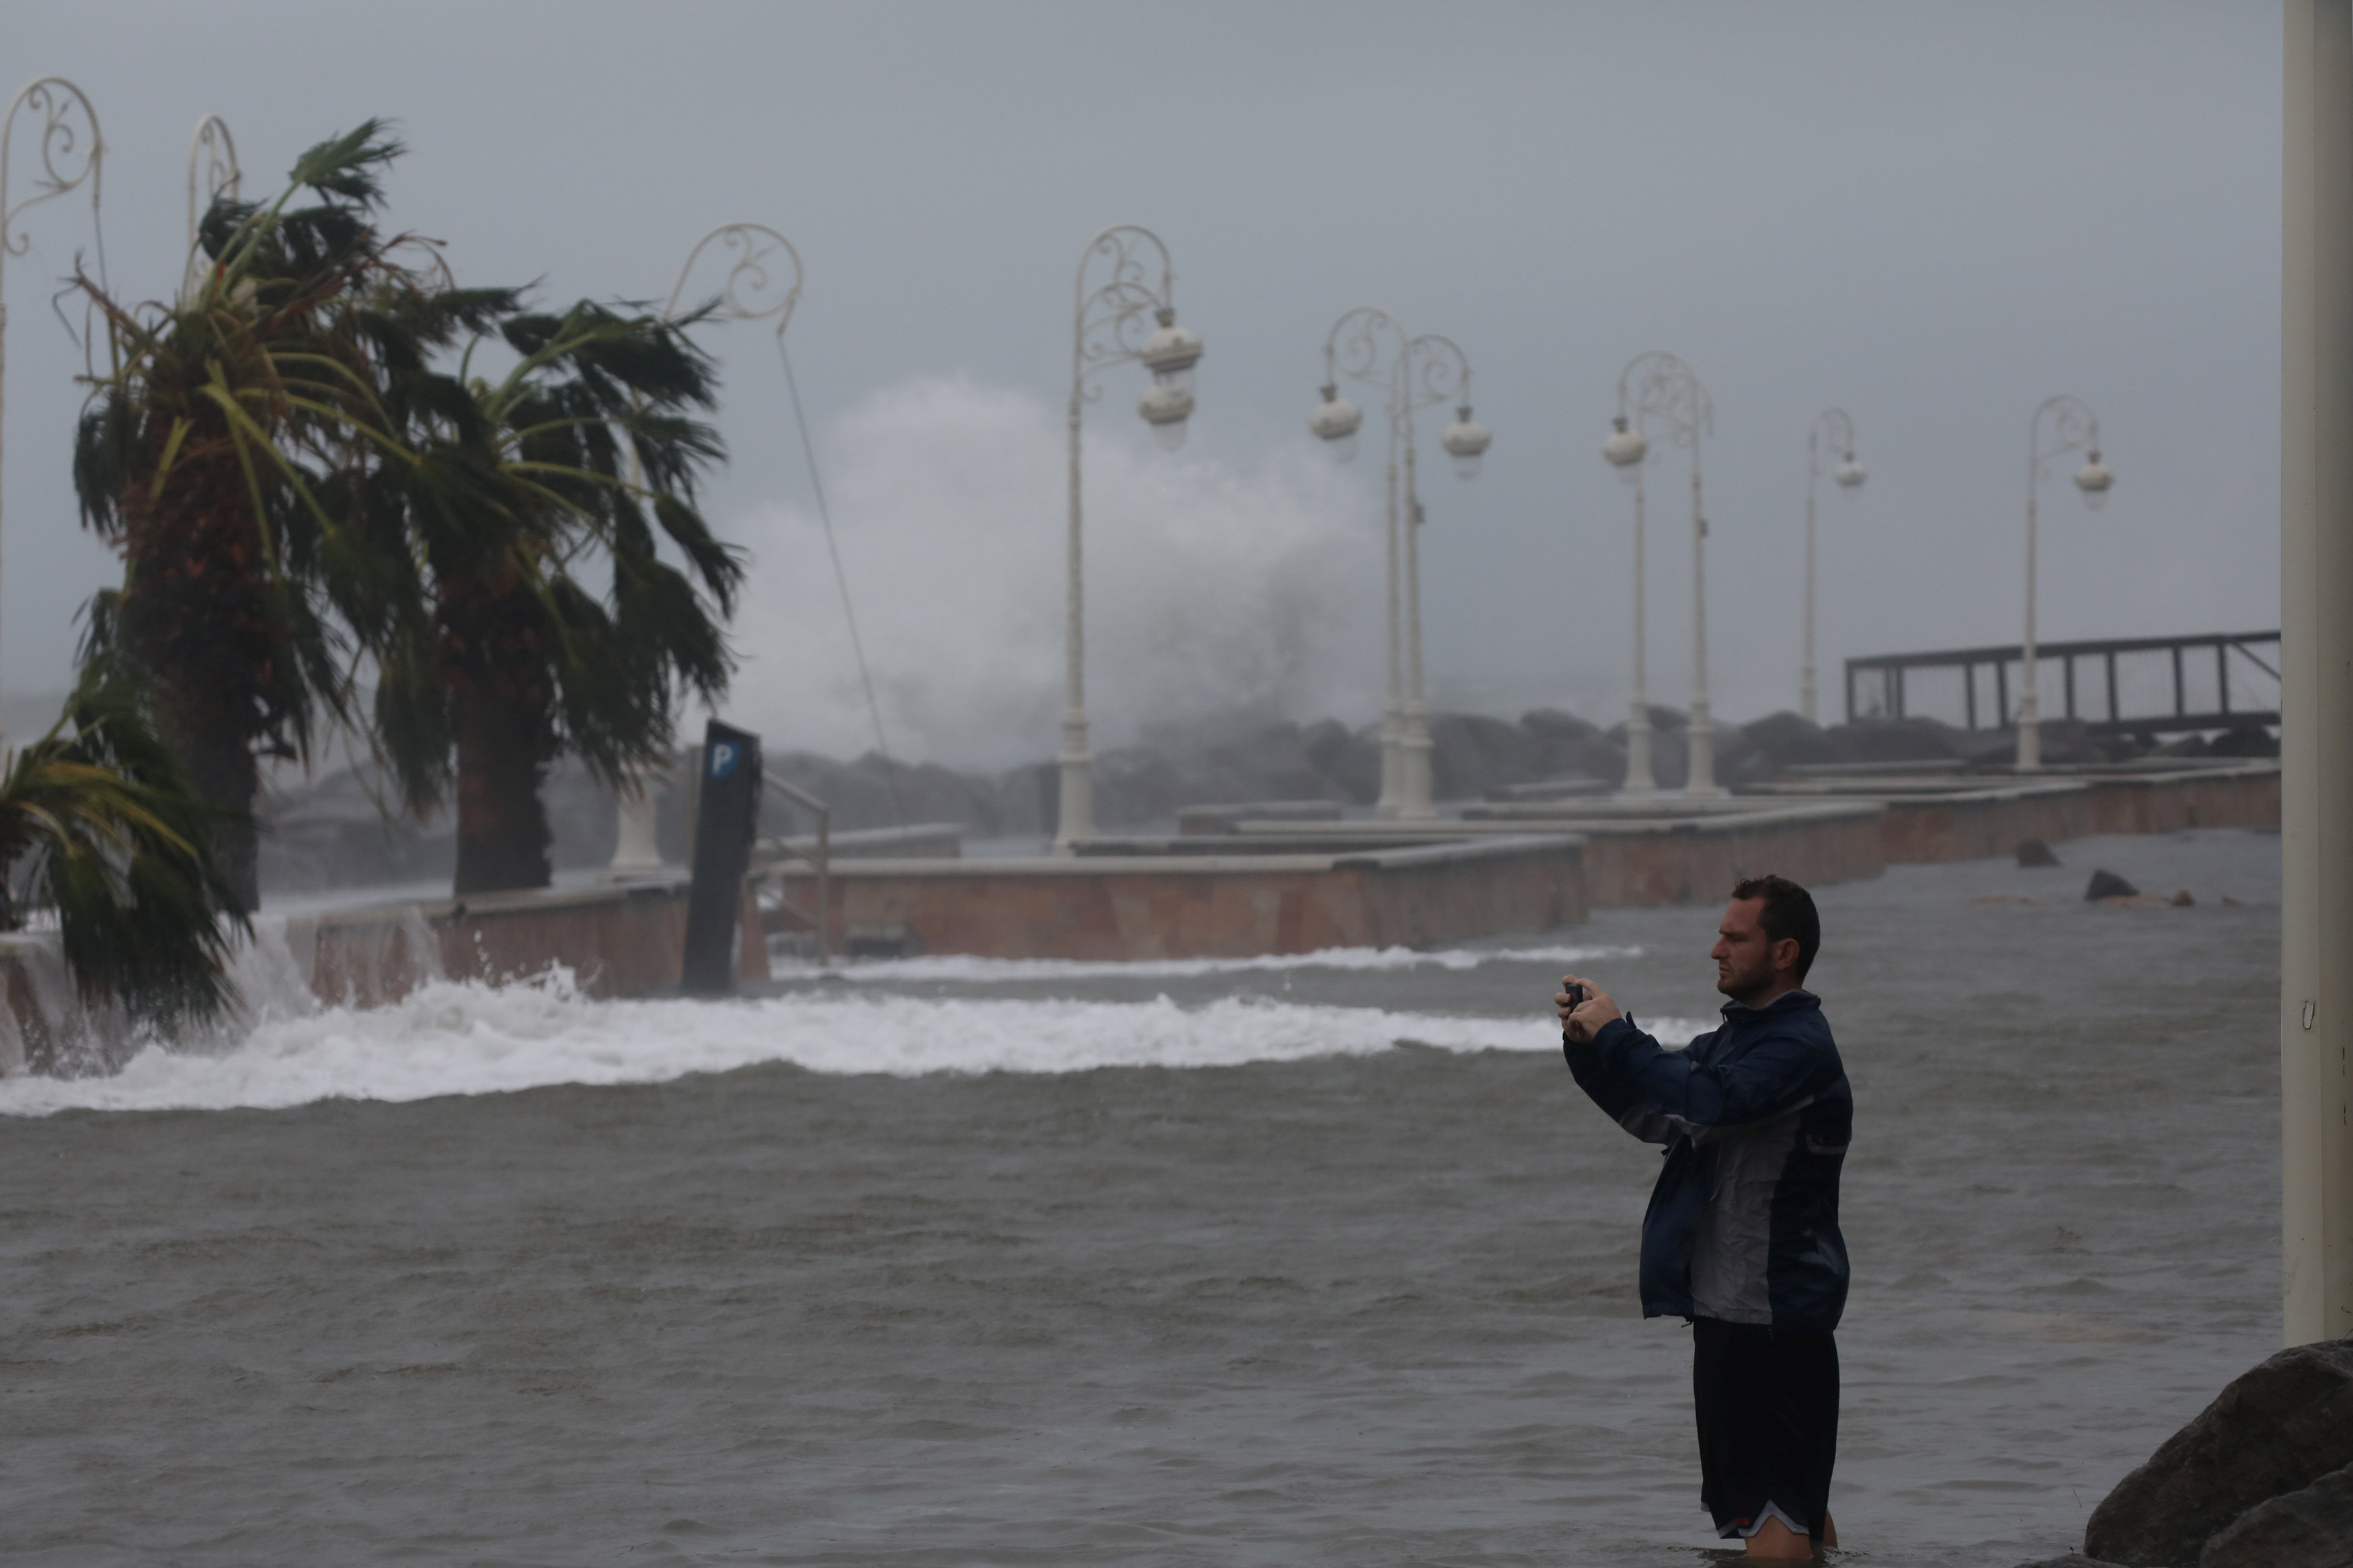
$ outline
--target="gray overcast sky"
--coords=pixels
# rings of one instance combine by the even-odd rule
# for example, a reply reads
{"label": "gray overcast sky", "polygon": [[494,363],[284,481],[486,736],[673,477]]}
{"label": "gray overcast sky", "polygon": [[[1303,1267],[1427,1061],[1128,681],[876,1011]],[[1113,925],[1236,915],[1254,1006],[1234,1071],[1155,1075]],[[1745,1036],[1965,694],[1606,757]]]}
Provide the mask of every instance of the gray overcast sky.
{"label": "gray overcast sky", "polygon": [[[902,745],[955,761],[1050,752],[1071,276],[1082,242],[1105,223],[1149,223],[1175,250],[1182,316],[1208,340],[1193,443],[1173,462],[1150,455],[1130,410],[1141,375],[1115,374],[1089,421],[1103,738],[1158,715],[1232,701],[1370,718],[1377,687],[1376,447],[1335,477],[1305,435],[1327,326],[1347,306],[1377,302],[1465,346],[1494,450],[1475,483],[1455,481],[1423,426],[1428,644],[1432,701],[1508,712],[1547,700],[1614,722],[1628,668],[1629,499],[1598,456],[1622,363],[1653,346],[1682,353],[1715,392],[1717,434],[1707,446],[1712,666],[1718,713],[1739,720],[1795,703],[1805,431],[1826,403],[1852,412],[1871,480],[1855,506],[1824,503],[1822,657],[2000,641],[2020,635],[2026,416],[2051,392],[2077,392],[2099,410],[2118,488],[2096,518],[2060,481],[2046,492],[2042,633],[2049,638],[2276,626],[2280,16],[2273,5],[2008,4],[554,5],[404,3],[398,5],[16,4],[0,16],[9,81],[62,73],[94,98],[107,132],[105,257],[119,290],[161,293],[181,267],[187,136],[208,110],[232,124],[253,192],[270,190],[299,148],[369,113],[395,117],[412,150],[393,176],[391,220],[442,239],[467,280],[542,280],[547,295],[663,296],[692,240],[717,222],[758,219],[793,237],[809,270],[791,339],[871,648]],[[723,425],[736,456],[711,510],[759,559],[738,711],[786,745],[859,745],[839,625],[774,353],[736,328]],[[67,468],[78,359],[47,300],[89,236],[87,209],[58,202],[27,215],[33,251],[11,264],[0,683],[17,693],[66,681],[76,606],[113,568],[77,530]],[[1655,475],[1651,564],[1653,698],[1682,704],[1690,689],[1688,542],[1675,469]]]}

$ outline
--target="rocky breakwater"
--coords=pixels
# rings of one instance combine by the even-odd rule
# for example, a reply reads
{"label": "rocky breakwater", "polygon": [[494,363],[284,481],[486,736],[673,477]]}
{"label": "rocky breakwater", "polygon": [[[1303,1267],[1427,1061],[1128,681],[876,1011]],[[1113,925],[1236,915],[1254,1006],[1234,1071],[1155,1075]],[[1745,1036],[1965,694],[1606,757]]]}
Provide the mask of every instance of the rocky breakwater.
{"label": "rocky breakwater", "polygon": [[2229,1384],[2211,1405],[2120,1482],[2090,1516],[2083,1552],[2020,1568],[2353,1568],[2353,1340],[2339,1340],[2282,1351]]}

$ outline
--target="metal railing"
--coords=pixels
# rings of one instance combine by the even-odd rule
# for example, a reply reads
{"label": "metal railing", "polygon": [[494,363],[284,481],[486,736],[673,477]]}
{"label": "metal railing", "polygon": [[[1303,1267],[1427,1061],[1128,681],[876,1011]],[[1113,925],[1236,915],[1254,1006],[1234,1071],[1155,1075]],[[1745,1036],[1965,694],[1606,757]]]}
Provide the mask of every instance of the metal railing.
{"label": "metal railing", "polygon": [[[813,814],[818,823],[813,852],[784,837],[770,836],[755,839],[754,852],[765,851],[774,857],[754,869],[754,878],[775,878],[778,884],[776,891],[778,908],[811,925],[817,933],[820,968],[831,967],[829,877],[830,846],[830,808],[824,801],[770,773],[762,777],[764,786]],[[789,858],[802,859],[814,867],[816,874],[816,911],[812,914],[785,899],[780,877],[776,876],[779,863]]]}
{"label": "metal railing", "polygon": [[[2036,668],[2047,717],[2077,721],[2093,733],[2179,732],[2279,723],[2279,631],[2038,644]],[[1845,660],[1846,721],[1930,716],[1971,730],[2006,728],[2015,721],[2022,648],[2013,646],[1877,656]],[[2055,666],[2059,712],[2050,711]]]}

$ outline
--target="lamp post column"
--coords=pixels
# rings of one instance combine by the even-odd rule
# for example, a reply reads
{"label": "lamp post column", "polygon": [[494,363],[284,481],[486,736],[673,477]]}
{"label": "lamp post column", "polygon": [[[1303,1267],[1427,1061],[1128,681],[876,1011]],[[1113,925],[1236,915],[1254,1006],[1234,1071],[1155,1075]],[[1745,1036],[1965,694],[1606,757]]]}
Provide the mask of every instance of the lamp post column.
{"label": "lamp post column", "polygon": [[[1088,385],[1095,373],[1117,363],[1141,362],[1154,381],[1137,408],[1165,449],[1181,447],[1194,403],[1191,381],[1203,347],[1198,336],[1176,325],[1173,299],[1173,266],[1164,242],[1141,226],[1121,225],[1101,231],[1084,247],[1077,274],[1071,389],[1068,413],[1069,446],[1067,565],[1066,696],[1058,755],[1059,784],[1055,848],[1065,855],[1095,833],[1092,779],[1084,696],[1084,647],[1082,437],[1083,406],[1099,390]],[[1090,288],[1090,268],[1102,279]]]}
{"label": "lamp post column", "polygon": [[1840,408],[1823,409],[1809,432],[1804,550],[1804,609],[1800,679],[1800,715],[1810,723],[1818,722],[1816,647],[1816,550],[1817,500],[1824,450],[1843,455],[1832,477],[1842,491],[1852,497],[1868,477],[1854,458],[1854,437],[1851,418]]}
{"label": "lamp post column", "polygon": [[[703,235],[690,250],[662,310],[663,321],[675,320],[686,286],[707,250],[716,246],[722,258],[733,254],[712,313],[735,321],[774,319],[779,353],[804,281],[804,269],[797,249],[780,232],[759,223],[725,223]],[[675,753],[661,759],[627,764],[617,791],[617,849],[604,874],[607,881],[658,875],[663,867],[659,844],[659,787],[677,771]],[[642,489],[646,479],[633,440],[624,447],[631,483]],[[198,147],[205,145],[206,127],[217,127],[222,143],[227,146],[227,127],[209,116],[198,128]],[[228,148],[226,184],[233,195],[237,179],[233,145]],[[195,212],[195,153],[191,151],[191,214]],[[216,162],[214,177],[217,190],[223,176]]]}
{"label": "lamp post column", "polygon": [[1425,700],[1419,564],[1419,533],[1425,518],[1417,483],[1412,411],[1416,405],[1459,398],[1455,421],[1441,433],[1440,444],[1451,459],[1458,477],[1468,481],[1478,473],[1493,437],[1472,416],[1468,358],[1454,342],[1435,333],[1409,339],[1400,371],[1400,412],[1404,437],[1405,509],[1402,522],[1406,557],[1408,682],[1404,752],[1407,793],[1400,816],[1422,821],[1434,817],[1432,752]]}
{"label": "lamp post column", "polygon": [[2030,421],[2030,457],[2026,517],[2025,626],[2022,645],[2016,766],[2021,773],[2037,771],[2042,767],[2037,669],[2037,568],[2039,479],[2045,466],[2060,457],[2088,447],[2088,458],[2073,478],[2084,504],[2094,511],[2102,506],[2115,477],[2101,459],[2097,415],[2081,398],[2059,394],[2038,405]]}
{"label": "lamp post column", "polygon": [[1409,408],[1406,415],[1403,459],[1404,505],[1401,520],[1405,566],[1407,680],[1400,755],[1404,791],[1398,816],[1405,819],[1424,820],[1433,817],[1431,750],[1424,696],[1418,539],[1423,514],[1418,489]]}
{"label": "lamp post column", "polygon": [[1699,442],[1694,437],[1691,479],[1694,532],[1694,689],[1688,731],[1689,769],[1685,795],[1708,798],[1724,793],[1715,784],[1714,767],[1714,731],[1707,691],[1707,655],[1705,628],[1704,552],[1707,527],[1704,513]]}
{"label": "lamp post column", "polygon": [[[5,336],[7,319],[5,289],[5,260],[11,255],[25,255],[30,237],[17,228],[17,218],[26,207],[67,193],[86,182],[90,186],[93,228],[98,225],[102,159],[105,148],[93,106],[79,88],[63,78],[38,77],[17,92],[0,121],[0,429],[5,429]],[[28,109],[40,120],[33,195],[13,202],[8,192],[14,131],[19,110]],[[77,115],[87,123],[87,133],[76,124]],[[5,436],[0,436],[0,456],[5,456]]]}
{"label": "lamp post column", "polygon": [[1431,752],[1424,694],[1419,577],[1419,530],[1424,515],[1419,495],[1412,414],[1414,407],[1460,396],[1456,421],[1440,438],[1461,479],[1476,474],[1492,437],[1471,416],[1468,361],[1458,345],[1440,336],[1409,337],[1395,317],[1375,307],[1359,307],[1344,312],[1326,337],[1324,399],[1309,426],[1339,461],[1350,459],[1362,412],[1338,395],[1343,376],[1381,388],[1388,399],[1389,457],[1388,474],[1388,697],[1382,726],[1382,773],[1377,812],[1386,818],[1427,819],[1433,816]]}
{"label": "lamp post column", "polygon": [[1810,723],[1818,722],[1816,647],[1816,511],[1819,469],[1819,430],[1809,432],[1809,470],[1804,519],[1804,560],[1803,634],[1800,678],[1800,716]]}
{"label": "lamp post column", "polygon": [[2037,572],[2036,567],[2038,520],[2035,465],[2031,462],[2026,513],[2026,552],[2024,619],[2015,765],[2020,772],[2039,771],[2041,764],[2036,629]]}
{"label": "lamp post column", "polygon": [[1393,405],[1389,421],[1386,532],[1387,562],[1387,643],[1388,683],[1381,736],[1381,787],[1376,813],[1384,819],[1398,816],[1405,797],[1403,748],[1405,731],[1401,584],[1402,564],[1398,426]]}
{"label": "lamp post column", "polygon": [[1633,639],[1630,710],[1627,731],[1627,768],[1620,790],[1624,795],[1655,794],[1646,680],[1645,581],[1645,467],[1650,445],[1642,431],[1630,427],[1627,406],[1628,379],[1621,375],[1620,393],[1621,412],[1614,418],[1612,433],[1603,443],[1602,454],[1631,489],[1633,500],[1632,622]]}
{"label": "lamp post column", "polygon": [[1069,451],[1067,551],[1066,694],[1058,755],[1059,779],[1057,848],[1067,854],[1075,842],[1094,836],[1092,763],[1084,703],[1083,651],[1083,562],[1081,456],[1082,393],[1074,384],[1068,416]]}
{"label": "lamp post column", "polygon": [[1657,792],[1652,760],[1652,728],[1648,710],[1646,669],[1645,491],[1644,479],[1639,473],[1634,482],[1632,684],[1628,728],[1628,770],[1623,787],[1626,793],[1648,795]]}
{"label": "lamp post column", "polygon": [[[1643,491],[1641,468],[1650,450],[1649,432],[1654,428],[1667,444],[1690,447],[1694,595],[1694,689],[1687,732],[1688,767],[1685,794],[1698,798],[1720,795],[1714,779],[1713,729],[1707,697],[1704,555],[1705,535],[1700,447],[1703,437],[1712,431],[1712,399],[1689,365],[1672,353],[1653,350],[1636,356],[1622,371],[1619,384],[1619,413],[1602,454],[1635,484],[1637,513],[1637,641],[1635,711],[1630,719],[1628,792],[1645,792],[1653,786],[1649,775],[1647,710],[1641,673],[1641,536]],[[1643,750],[1640,772],[1634,752],[1638,740]]]}

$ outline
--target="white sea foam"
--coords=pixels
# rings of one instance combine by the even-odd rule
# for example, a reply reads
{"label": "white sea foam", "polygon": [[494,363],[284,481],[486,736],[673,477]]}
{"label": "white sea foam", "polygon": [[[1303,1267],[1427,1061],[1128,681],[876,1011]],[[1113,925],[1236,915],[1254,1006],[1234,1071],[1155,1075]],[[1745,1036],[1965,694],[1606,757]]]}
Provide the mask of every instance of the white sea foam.
{"label": "white sea foam", "polygon": [[[1187,1008],[1162,996],[1149,1001],[938,999],[834,992],[726,1002],[589,1000],[561,973],[527,984],[434,983],[393,1006],[366,1010],[338,1008],[262,1022],[235,1048],[211,1055],[147,1049],[111,1077],[72,1079],[18,1077],[0,1081],[0,1114],[41,1115],[70,1109],[115,1110],[281,1108],[336,1098],[397,1101],[569,1084],[639,1084],[777,1061],[830,1074],[1060,1073],[1106,1068],[1202,1068],[1376,1053],[1407,1041],[1452,1051],[1556,1049],[1557,1032],[1546,1018],[1486,1018],[1229,998]],[[1662,1037],[1675,1040],[1697,1026],[1660,1019]]]}
{"label": "white sea foam", "polygon": [[1463,972],[1498,962],[1560,964],[1641,957],[1641,948],[1630,946],[1553,946],[1518,949],[1422,951],[1395,946],[1385,948],[1335,948],[1299,954],[1134,961],[1008,960],[950,954],[903,959],[858,961],[842,965],[839,972],[846,980],[872,983],[946,982],[980,983],[1102,978],[1181,978],[1238,973],[1303,970],[1398,971],[1428,968]]}

